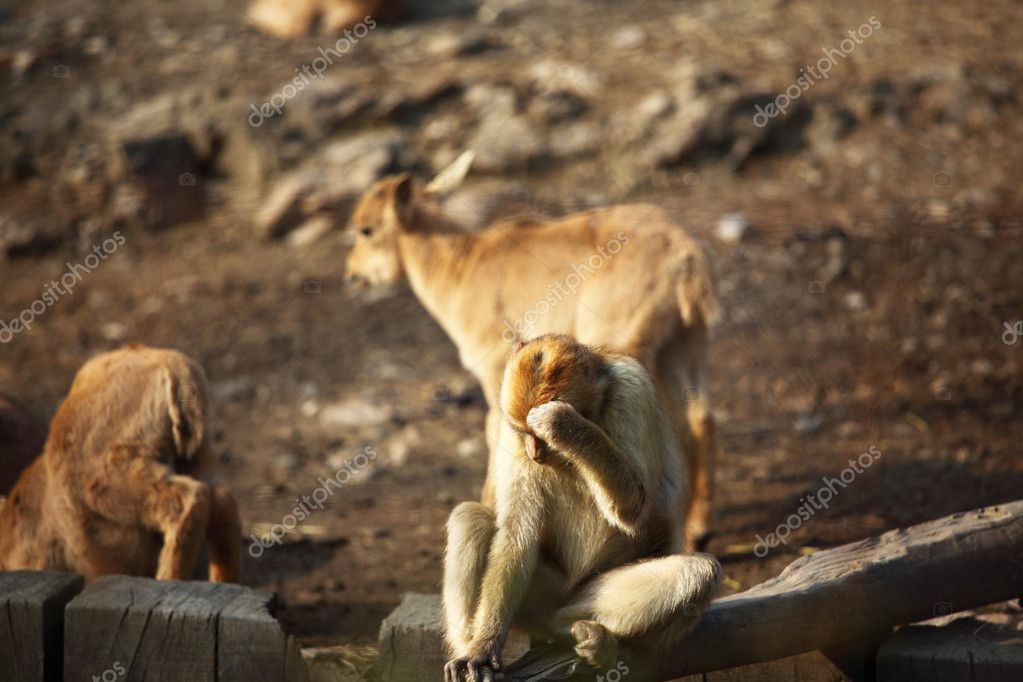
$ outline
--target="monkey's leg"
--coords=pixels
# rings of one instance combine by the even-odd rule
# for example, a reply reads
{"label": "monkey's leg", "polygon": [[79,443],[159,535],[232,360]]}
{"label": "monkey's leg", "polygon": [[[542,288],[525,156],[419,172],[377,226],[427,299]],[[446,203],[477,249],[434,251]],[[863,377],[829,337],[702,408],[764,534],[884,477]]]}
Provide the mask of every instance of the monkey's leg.
{"label": "monkey's leg", "polygon": [[452,511],[447,524],[447,544],[444,563],[442,595],[448,642],[456,657],[464,656],[473,638],[472,625],[479,599],[480,590],[495,529],[495,518],[493,512],[481,503],[463,502]]}
{"label": "monkey's leg", "polygon": [[241,552],[240,548],[241,526],[237,504],[232,494],[223,486],[214,484],[210,486],[211,501],[209,520],[206,534],[210,557],[209,580],[213,582],[239,582],[241,577]]}
{"label": "monkey's leg", "polygon": [[187,580],[192,576],[200,546],[206,533],[210,506],[210,492],[206,485],[194,478],[173,474],[170,468],[158,461],[159,453],[149,447],[133,446],[115,446],[101,454],[97,460],[103,464],[87,474],[80,489],[83,503],[101,516],[124,525],[141,525],[162,533],[163,541],[155,578]]}
{"label": "monkey's leg", "polygon": [[614,666],[616,662],[618,642],[622,641],[639,649],[654,648],[662,649],[675,646],[692,630],[704,608],[714,595],[721,580],[721,568],[714,558],[707,554],[676,555],[643,561],[621,567],[598,576],[572,602],[557,613],[554,620],[555,628],[575,640],[577,653],[595,667],[602,668]]}

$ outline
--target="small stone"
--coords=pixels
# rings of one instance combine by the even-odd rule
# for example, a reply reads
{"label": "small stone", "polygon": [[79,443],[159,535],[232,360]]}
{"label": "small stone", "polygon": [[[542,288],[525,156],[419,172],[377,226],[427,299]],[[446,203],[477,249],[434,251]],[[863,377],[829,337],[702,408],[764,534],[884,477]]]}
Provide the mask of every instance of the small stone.
{"label": "small stone", "polygon": [[236,378],[212,383],[210,386],[210,394],[214,401],[219,403],[228,402],[236,402],[245,399],[251,398],[255,393],[255,384],[250,378]]}
{"label": "small stone", "polygon": [[843,302],[846,308],[851,311],[860,311],[867,308],[867,300],[863,293],[858,291],[853,291],[845,294],[843,298]]}
{"label": "small stone", "polygon": [[793,427],[796,432],[802,435],[811,435],[819,432],[824,422],[823,416],[807,411],[801,411],[793,423]]}
{"label": "small stone", "polygon": [[632,25],[621,27],[611,38],[611,44],[614,48],[621,49],[630,49],[639,47],[645,43],[646,39],[646,34],[640,27]]}
{"label": "small stone", "polygon": [[476,458],[485,454],[485,445],[481,438],[472,437],[463,439],[459,441],[456,447],[456,451],[459,456],[463,458]]}
{"label": "small stone", "polygon": [[724,216],[719,220],[715,229],[715,236],[724,243],[733,244],[740,242],[749,229],[750,225],[745,216],[737,214],[728,214]]}
{"label": "small stone", "polygon": [[118,322],[110,322],[102,325],[101,328],[101,333],[106,340],[113,341],[121,341],[123,340],[127,330],[126,326],[122,323]]}
{"label": "small stone", "polygon": [[289,471],[298,467],[299,461],[293,454],[287,453],[279,455],[273,459],[273,465],[279,469]]}
{"label": "small stone", "polygon": [[382,406],[376,405],[362,399],[354,398],[345,401],[324,406],[320,413],[320,420],[324,425],[348,428],[358,426],[374,426],[384,423],[390,419],[391,415],[390,409]]}
{"label": "small stone", "polygon": [[314,216],[303,223],[286,237],[286,243],[293,248],[303,248],[311,245],[318,241],[328,234],[334,228],[334,222],[326,216]]}
{"label": "small stone", "polygon": [[310,398],[303,401],[300,405],[300,414],[305,417],[310,418],[315,417],[319,412],[321,408],[320,403],[315,399]]}

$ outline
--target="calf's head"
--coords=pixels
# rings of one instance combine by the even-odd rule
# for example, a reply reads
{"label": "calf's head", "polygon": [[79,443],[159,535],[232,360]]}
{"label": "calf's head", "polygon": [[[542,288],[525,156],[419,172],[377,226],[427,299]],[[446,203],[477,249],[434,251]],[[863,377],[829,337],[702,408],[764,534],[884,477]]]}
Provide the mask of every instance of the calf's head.
{"label": "calf's head", "polygon": [[420,189],[407,173],[385,178],[377,182],[362,195],[351,214],[349,229],[354,235],[354,243],[346,261],[346,277],[349,281],[373,285],[386,285],[398,283],[404,278],[398,236],[413,229],[430,230],[430,224],[419,225],[416,219],[418,209],[423,205],[454,190],[461,184],[475,155],[470,151],[464,153],[449,166],[439,173],[435,179]]}

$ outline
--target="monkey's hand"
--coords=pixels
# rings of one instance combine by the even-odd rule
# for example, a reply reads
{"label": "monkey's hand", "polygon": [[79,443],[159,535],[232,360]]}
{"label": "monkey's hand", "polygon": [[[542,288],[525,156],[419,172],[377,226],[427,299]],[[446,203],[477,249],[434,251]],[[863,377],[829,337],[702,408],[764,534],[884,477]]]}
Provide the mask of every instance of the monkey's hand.
{"label": "monkey's hand", "polygon": [[527,415],[526,423],[539,440],[557,450],[561,450],[565,441],[583,420],[582,416],[569,404],[563,401],[555,400],[533,407]]}
{"label": "monkey's hand", "polygon": [[476,653],[463,657],[450,660],[445,664],[445,682],[462,682],[465,678],[471,682],[494,682],[502,678],[500,651],[496,644],[489,643],[480,647]]}

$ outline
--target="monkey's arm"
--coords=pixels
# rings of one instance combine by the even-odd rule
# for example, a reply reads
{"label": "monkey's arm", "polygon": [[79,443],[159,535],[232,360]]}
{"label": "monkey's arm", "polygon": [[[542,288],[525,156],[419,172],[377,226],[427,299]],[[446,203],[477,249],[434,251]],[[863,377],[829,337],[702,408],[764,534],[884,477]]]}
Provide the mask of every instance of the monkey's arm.
{"label": "monkey's arm", "polygon": [[446,679],[450,682],[461,679],[462,671],[468,673],[470,679],[493,679],[493,673],[501,668],[500,652],[505,642],[510,625],[534,573],[538,559],[543,513],[542,501],[531,498],[529,490],[516,490],[513,483],[510,498],[503,509],[499,495],[498,527],[493,539],[481,585],[478,605],[473,619],[472,640],[466,655],[449,662],[446,668]]}
{"label": "monkey's arm", "polygon": [[[628,533],[633,533],[644,508],[646,497],[643,473],[639,459],[623,451],[600,426],[585,418],[569,404],[561,401],[552,401],[531,409],[527,417],[527,423],[536,435],[573,463],[578,469],[596,498],[599,506],[609,523]],[[637,439],[643,436],[636,434]]]}

